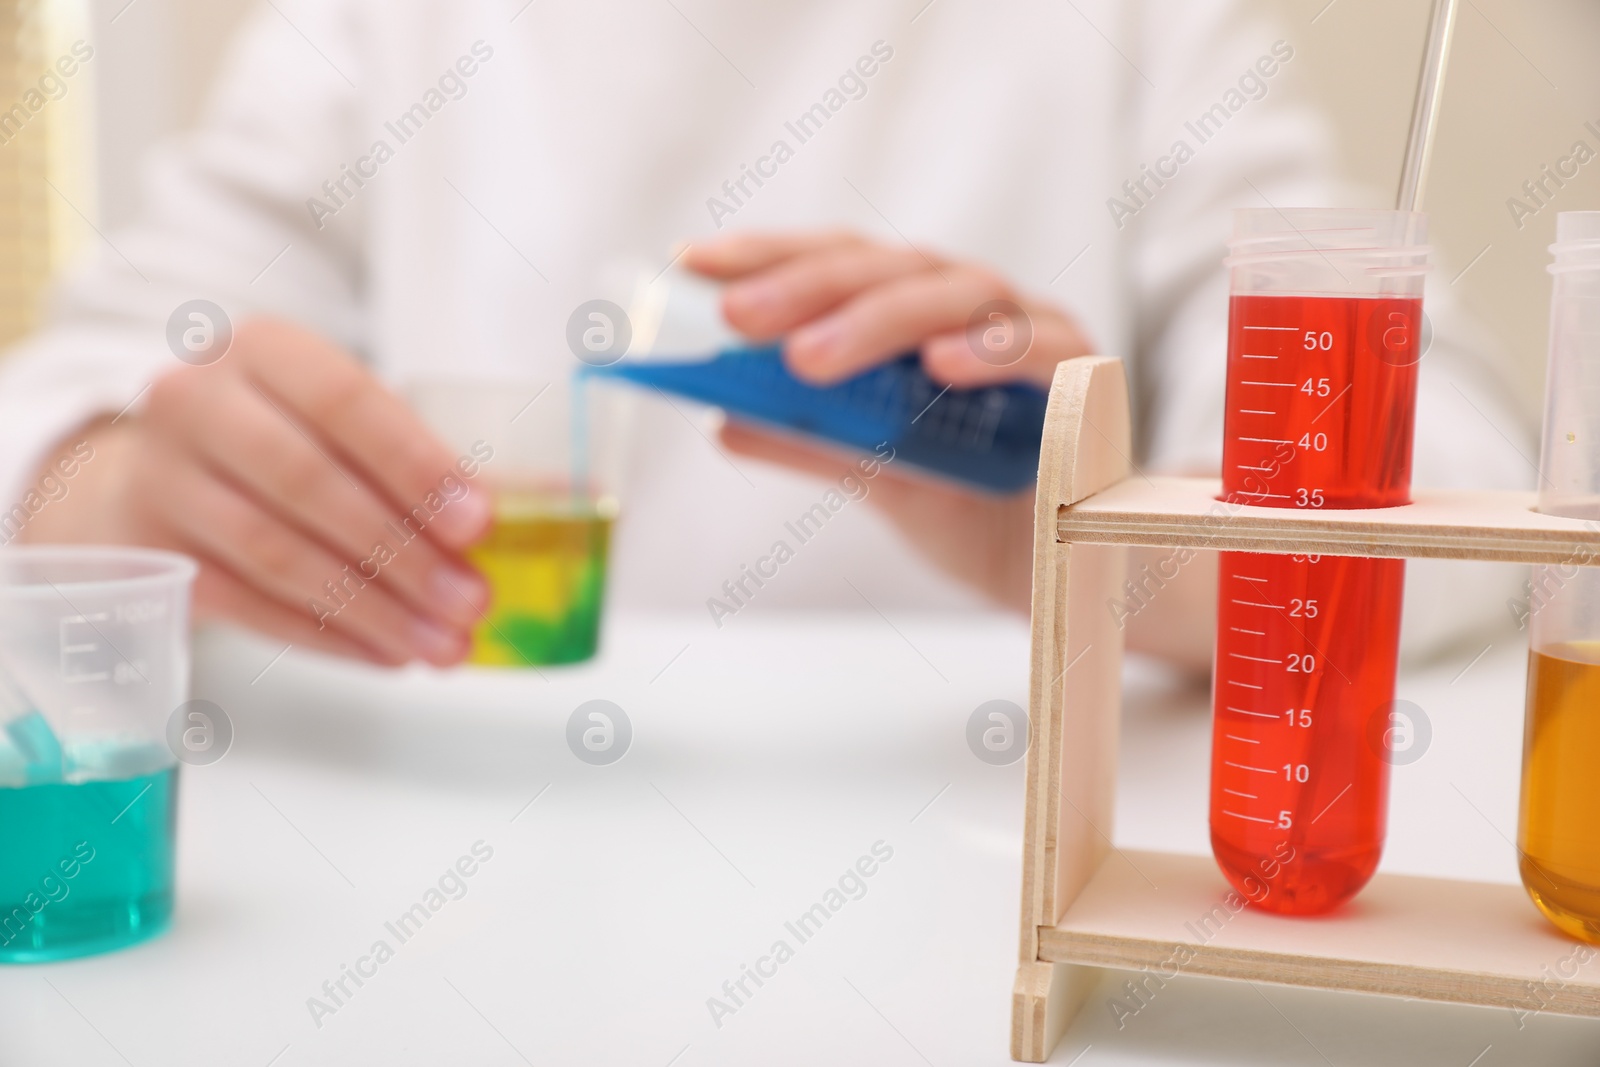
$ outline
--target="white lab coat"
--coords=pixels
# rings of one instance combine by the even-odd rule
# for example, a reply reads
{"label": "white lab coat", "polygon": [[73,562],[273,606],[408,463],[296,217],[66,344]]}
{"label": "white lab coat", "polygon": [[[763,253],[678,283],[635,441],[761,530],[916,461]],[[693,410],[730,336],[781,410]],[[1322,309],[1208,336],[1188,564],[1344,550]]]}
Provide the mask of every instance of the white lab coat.
{"label": "white lab coat", "polygon": [[[1102,351],[1125,359],[1134,385],[1138,462],[1148,470],[1216,468],[1220,455],[1226,304],[1221,258],[1233,207],[1331,202],[1324,132],[1315,116],[1282,103],[1294,59],[1231,98],[1247,69],[1296,39],[1221,2],[1079,3],[650,2],[558,4],[504,0],[277,0],[255,12],[236,42],[200,128],[150,158],[143,221],[114,233],[57,291],[47,326],[0,365],[0,501],[25,494],[44,450],[92,414],[120,410],[176,362],[164,339],[168,314],[196,296],[216,301],[236,321],[256,312],[295,318],[348,345],[395,385],[442,372],[563,377],[574,364],[564,337],[572,309],[597,295],[627,300],[607,278],[620,261],[665,266],[672,243],[738,227],[854,227],[885,239],[984,261],[1074,311]],[[699,609],[823,493],[822,483],[744,459],[734,467],[680,414],[654,400],[642,409],[613,566],[612,603]],[[1532,476],[1509,443],[1525,434],[1488,379],[1479,350],[1459,342],[1459,319],[1433,302],[1442,337],[1425,363],[1417,440],[1416,484],[1522,485]],[[975,597],[923,563],[868,506],[850,506],[763,588],[752,607],[861,606],[856,588],[881,610],[972,607]],[[1408,620],[1432,640],[1499,607],[1505,594],[1471,587],[1449,572],[1408,593]],[[1171,180],[1132,199],[1123,189],[1185,138],[1196,151]],[[1247,101],[1204,145],[1184,125],[1218,102]],[[816,103],[840,105],[802,144],[792,124]],[[734,201],[724,187],[757,165],[770,176]],[[794,151],[782,164],[761,161],[781,139]],[[871,77],[840,79],[877,50]],[[344,178],[344,193],[336,202],[323,185]],[[427,121],[396,122],[420,103]],[[369,175],[357,189],[344,167]]]}

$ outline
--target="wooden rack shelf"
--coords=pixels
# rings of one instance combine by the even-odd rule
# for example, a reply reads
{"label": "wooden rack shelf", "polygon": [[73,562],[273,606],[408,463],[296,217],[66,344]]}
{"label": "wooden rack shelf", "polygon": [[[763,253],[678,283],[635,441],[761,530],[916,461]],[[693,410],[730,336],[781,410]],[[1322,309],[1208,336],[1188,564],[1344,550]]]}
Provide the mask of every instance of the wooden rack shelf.
{"label": "wooden rack shelf", "polygon": [[1059,508],[1055,532],[1060,542],[1186,547],[1262,552],[1485,560],[1554,564],[1600,559],[1600,523],[1534,512],[1535,496],[1532,492],[1464,490],[1417,490],[1413,503],[1392,509],[1299,511],[1233,504],[1221,500],[1218,479],[1133,476],[1087,499]]}
{"label": "wooden rack shelf", "polygon": [[1099,967],[1191,974],[1600,1017],[1600,984],[1583,975],[1552,984],[1549,971],[1582,947],[1544,922],[1520,887],[1378,874],[1355,900],[1328,916],[1300,920],[1227,906],[1230,889],[1210,858],[1117,850],[1112,826],[1121,696],[1122,633],[1105,607],[1123,584],[1130,544],[1264,552],[1593,564],[1600,561],[1600,524],[1534,513],[1531,493],[1418,491],[1407,507],[1360,511],[1273,509],[1222,502],[1217,480],[1131,477],[1127,390],[1119,361],[1085,356],[1057,367],[1044,431],[1036,502],[1026,795],[1019,964],[1013,991],[1012,1056],[1043,1063],[1097,982]]}
{"label": "wooden rack shelf", "polygon": [[[1584,1015],[1600,1015],[1600,983],[1582,973],[1554,984],[1549,977],[1574,946],[1535,912],[1522,887],[1378,873],[1351,904],[1331,915],[1308,920],[1282,917],[1247,907],[1236,911],[1218,903],[1230,890],[1211,857],[1128,851],[1112,852],[1056,925],[1040,929],[1039,958],[1054,963],[1088,964],[1171,976],[1177,972],[1237,979],[1259,979],[1310,987]],[[1530,986],[1547,987],[1535,998]]]}

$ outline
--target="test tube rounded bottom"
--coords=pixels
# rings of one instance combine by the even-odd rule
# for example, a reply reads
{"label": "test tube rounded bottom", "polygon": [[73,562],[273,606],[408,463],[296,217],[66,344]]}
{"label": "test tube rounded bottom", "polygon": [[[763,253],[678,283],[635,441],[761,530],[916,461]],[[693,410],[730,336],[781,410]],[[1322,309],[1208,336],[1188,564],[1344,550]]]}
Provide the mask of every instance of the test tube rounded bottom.
{"label": "test tube rounded bottom", "polygon": [[1242,849],[1213,830],[1211,839],[1214,857],[1228,882],[1255,908],[1287,915],[1314,915],[1332,910],[1354,896],[1370,880],[1381,859],[1382,843],[1340,850],[1315,851],[1286,842],[1265,853]]}

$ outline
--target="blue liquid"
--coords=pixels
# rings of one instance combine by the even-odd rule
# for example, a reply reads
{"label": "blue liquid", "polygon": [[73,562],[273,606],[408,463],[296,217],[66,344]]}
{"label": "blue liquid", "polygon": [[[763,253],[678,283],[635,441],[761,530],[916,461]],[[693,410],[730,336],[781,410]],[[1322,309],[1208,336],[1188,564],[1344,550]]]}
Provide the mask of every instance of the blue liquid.
{"label": "blue liquid", "polygon": [[[176,767],[117,778],[0,788],[0,962],[31,962],[57,960],[113,950],[147,939],[168,927],[173,901]],[[150,753],[136,750],[130,761],[126,749],[105,766],[151,763]]]}
{"label": "blue liquid", "polygon": [[886,443],[894,447],[896,460],[988,492],[1007,493],[1031,487],[1036,480],[1047,393],[1030,385],[1018,384],[970,389],[946,389],[928,377],[912,353],[836,385],[819,388],[802,382],[785,369],[778,347],[727,349],[708,360],[621,362],[607,367],[585,368],[581,373],[626,380],[720,407],[734,416],[868,451]]}
{"label": "blue liquid", "polygon": [[574,503],[594,498],[593,488],[590,484],[589,459],[589,416],[587,391],[585,387],[586,375],[580,371],[572,376],[570,424],[571,435],[570,448],[571,483],[570,493]]}

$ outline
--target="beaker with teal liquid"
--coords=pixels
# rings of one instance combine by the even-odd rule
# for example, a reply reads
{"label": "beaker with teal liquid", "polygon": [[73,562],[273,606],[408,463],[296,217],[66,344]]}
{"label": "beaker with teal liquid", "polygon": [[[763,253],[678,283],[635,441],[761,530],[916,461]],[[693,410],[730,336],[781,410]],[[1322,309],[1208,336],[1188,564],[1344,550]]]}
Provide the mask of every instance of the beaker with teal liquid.
{"label": "beaker with teal liquid", "polygon": [[168,927],[173,907],[176,759],[165,740],[169,720],[186,698],[189,674],[189,599],[196,564],[179,554],[131,548],[27,546],[0,550],[0,962],[50,961],[103,952],[145,940]]}

